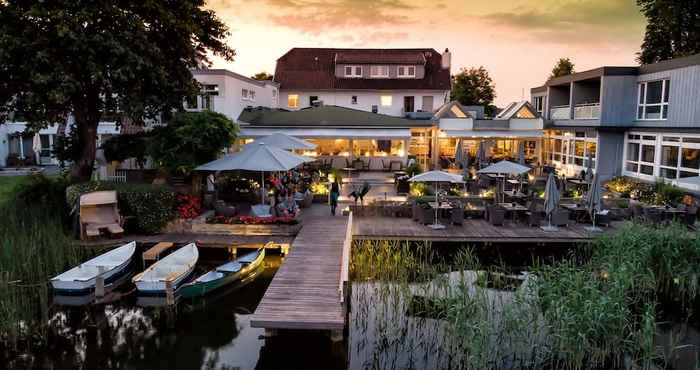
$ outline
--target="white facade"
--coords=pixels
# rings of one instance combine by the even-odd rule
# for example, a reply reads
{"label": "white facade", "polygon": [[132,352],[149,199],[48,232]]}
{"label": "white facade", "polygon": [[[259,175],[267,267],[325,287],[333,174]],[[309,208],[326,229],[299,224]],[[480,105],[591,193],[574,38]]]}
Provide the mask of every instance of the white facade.
{"label": "white facade", "polygon": [[[281,90],[279,96],[279,108],[294,110],[302,109],[311,106],[311,97],[315,97],[325,105],[332,105],[372,112],[374,107],[377,107],[376,113],[394,116],[403,116],[405,112],[404,105],[405,97],[413,97],[413,111],[433,112],[449,100],[449,91],[421,90],[368,91],[342,91],[338,90],[332,91],[305,91]],[[296,100],[296,107],[292,104]]]}
{"label": "white facade", "polygon": [[193,71],[194,78],[204,86],[204,92],[209,96],[210,102],[204,101],[204,95],[198,98],[196,107],[186,105],[187,110],[194,111],[209,109],[224,114],[235,122],[243,109],[249,106],[255,107],[260,106],[274,108],[278,108],[279,88],[277,83],[270,81],[258,81],[227,70],[217,69],[210,70],[199,70]]}

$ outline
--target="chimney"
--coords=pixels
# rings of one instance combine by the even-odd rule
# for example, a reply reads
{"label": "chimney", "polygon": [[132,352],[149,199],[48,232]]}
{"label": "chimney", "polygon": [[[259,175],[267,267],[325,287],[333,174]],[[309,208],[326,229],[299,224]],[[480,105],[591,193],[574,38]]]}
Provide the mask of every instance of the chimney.
{"label": "chimney", "polygon": [[448,69],[448,71],[451,67],[451,53],[447,47],[444,52],[442,54],[441,63],[441,67],[444,69]]}

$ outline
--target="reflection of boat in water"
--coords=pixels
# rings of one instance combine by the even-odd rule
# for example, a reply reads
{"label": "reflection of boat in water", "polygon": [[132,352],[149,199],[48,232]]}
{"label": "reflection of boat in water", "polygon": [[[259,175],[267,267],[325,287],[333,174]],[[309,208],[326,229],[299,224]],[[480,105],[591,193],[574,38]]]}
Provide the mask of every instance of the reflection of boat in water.
{"label": "reflection of boat in water", "polygon": [[130,272],[129,266],[136,247],[136,243],[132,241],[108,252],[98,256],[71,269],[51,279],[51,283],[55,293],[62,295],[74,294],[77,295],[84,295],[94,291],[97,282],[97,278],[101,276],[104,280],[105,287],[113,285]]}
{"label": "reflection of boat in water", "polygon": [[193,271],[199,257],[198,249],[194,243],[190,243],[158,261],[132,279],[136,286],[140,295],[166,295],[166,285],[171,284],[174,293],[178,288]]}
{"label": "reflection of boat in water", "polygon": [[[173,306],[168,304],[168,299],[166,296],[158,295],[137,295],[136,305],[143,307],[160,307]],[[177,297],[174,298],[177,300]]]}
{"label": "reflection of boat in water", "polygon": [[54,294],[52,300],[54,304],[62,306],[84,306],[89,304],[93,302],[95,298],[94,292],[81,295],[69,294]]}
{"label": "reflection of boat in water", "polygon": [[224,286],[228,285],[248,277],[253,272],[262,265],[265,255],[265,248],[263,247],[255,251],[242,256],[232,261],[217,267],[200,276],[191,282],[182,285],[178,292],[181,297],[186,298],[191,298],[205,295]]}

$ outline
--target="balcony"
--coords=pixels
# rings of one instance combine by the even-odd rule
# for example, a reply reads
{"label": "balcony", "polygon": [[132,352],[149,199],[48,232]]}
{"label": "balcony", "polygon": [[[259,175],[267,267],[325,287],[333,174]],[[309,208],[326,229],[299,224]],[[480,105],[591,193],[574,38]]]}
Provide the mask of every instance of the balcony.
{"label": "balcony", "polygon": [[553,106],[550,110],[550,119],[553,120],[567,120],[571,119],[570,106],[568,105],[562,105],[560,106]]}
{"label": "balcony", "polygon": [[593,103],[589,104],[577,104],[574,108],[574,119],[579,120],[592,120],[600,118],[600,103]]}

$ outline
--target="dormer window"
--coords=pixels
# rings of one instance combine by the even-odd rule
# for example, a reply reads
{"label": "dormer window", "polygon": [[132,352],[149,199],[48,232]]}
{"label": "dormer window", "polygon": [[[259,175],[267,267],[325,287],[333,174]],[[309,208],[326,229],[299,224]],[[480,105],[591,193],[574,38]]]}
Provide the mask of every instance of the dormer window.
{"label": "dormer window", "polygon": [[344,67],[344,76],[347,78],[358,78],[362,77],[362,66],[356,66],[350,65]]}
{"label": "dormer window", "polygon": [[372,65],[370,69],[370,76],[373,78],[388,78],[389,76],[389,69],[387,65]]}
{"label": "dormer window", "polygon": [[415,78],[416,74],[416,70],[415,66],[398,66],[397,71],[397,77],[400,78]]}

